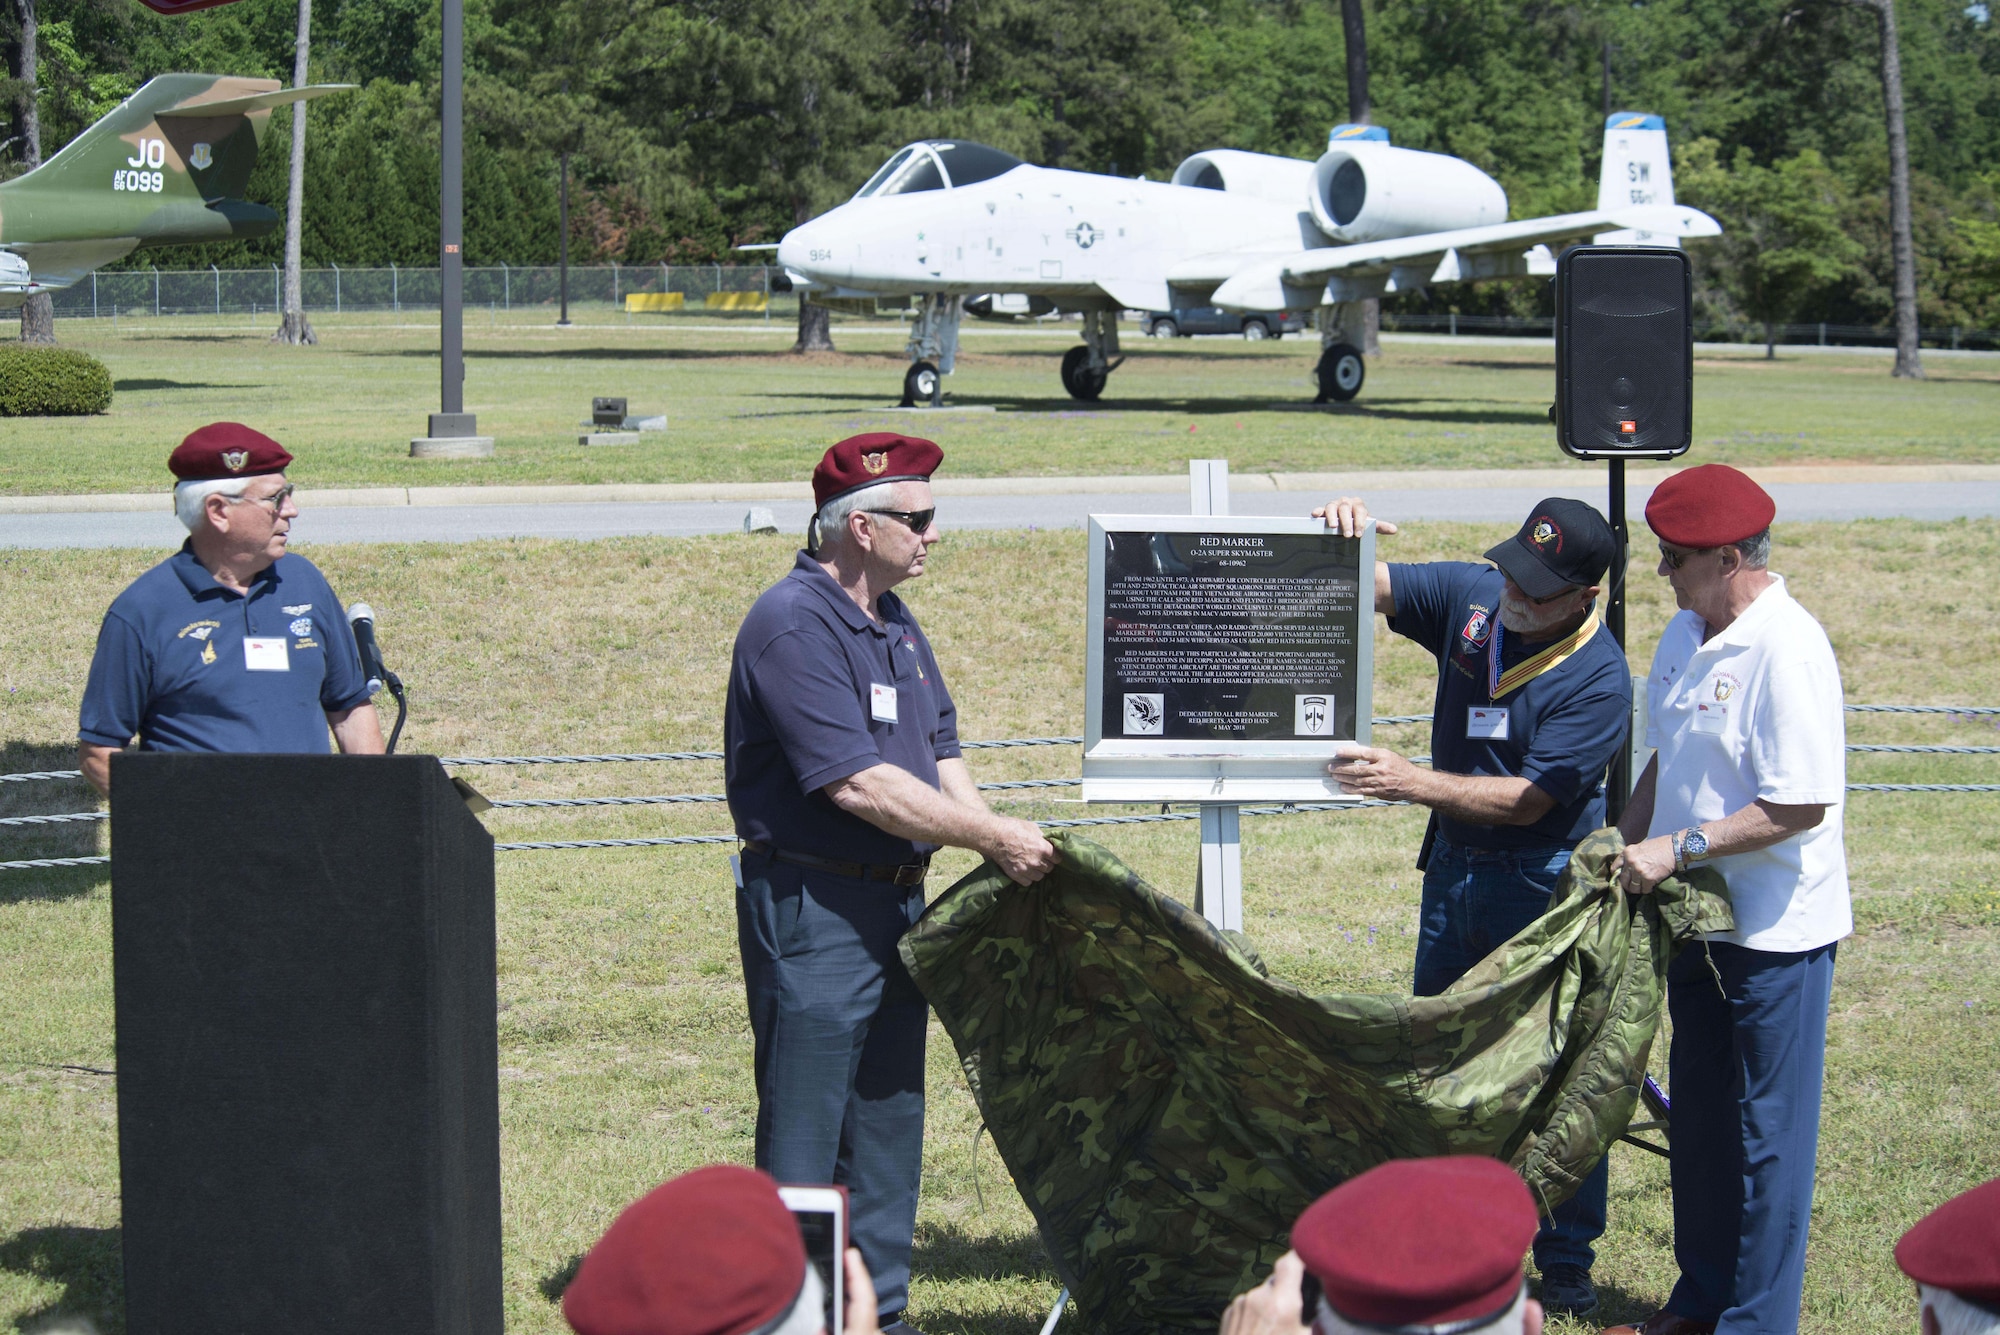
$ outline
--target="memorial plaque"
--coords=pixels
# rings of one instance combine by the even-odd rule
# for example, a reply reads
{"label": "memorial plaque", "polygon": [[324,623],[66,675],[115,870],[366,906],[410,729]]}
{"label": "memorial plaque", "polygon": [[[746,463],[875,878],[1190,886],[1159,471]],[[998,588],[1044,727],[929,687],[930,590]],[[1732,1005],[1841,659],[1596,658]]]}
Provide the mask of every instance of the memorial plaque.
{"label": "memorial plaque", "polygon": [[1342,538],[1317,520],[1202,516],[1092,516],[1090,523],[1090,618],[1084,795],[1087,800],[1232,802],[1343,799],[1324,767],[1349,742],[1368,742],[1371,709],[1374,541],[1372,525],[1358,538]]}

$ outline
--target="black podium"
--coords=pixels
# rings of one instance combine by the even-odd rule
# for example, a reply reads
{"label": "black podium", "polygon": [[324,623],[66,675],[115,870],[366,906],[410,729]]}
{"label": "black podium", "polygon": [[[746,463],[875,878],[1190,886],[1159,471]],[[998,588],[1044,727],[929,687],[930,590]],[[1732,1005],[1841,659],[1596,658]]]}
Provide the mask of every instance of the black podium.
{"label": "black podium", "polygon": [[113,913],[125,1293],[131,1335],[498,1335],[502,1332],[493,844],[433,757],[239,756],[136,753],[113,757]]}

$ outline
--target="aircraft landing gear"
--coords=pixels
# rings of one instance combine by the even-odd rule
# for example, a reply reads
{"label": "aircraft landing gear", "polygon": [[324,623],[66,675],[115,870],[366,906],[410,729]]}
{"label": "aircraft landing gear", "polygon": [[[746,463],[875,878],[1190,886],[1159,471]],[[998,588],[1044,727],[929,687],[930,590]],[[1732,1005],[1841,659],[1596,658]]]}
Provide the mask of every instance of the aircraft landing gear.
{"label": "aircraft landing gear", "polygon": [[1096,401],[1107,383],[1109,374],[1124,362],[1118,347],[1117,310],[1087,310],[1082,313],[1084,346],[1071,348],[1065,353],[1061,366],[1061,379],[1065,389],[1074,398],[1084,401]]}
{"label": "aircraft landing gear", "polygon": [[943,377],[951,373],[955,362],[962,311],[957,296],[945,293],[920,294],[906,353],[911,361],[904,378],[900,408],[943,407]]}
{"label": "aircraft landing gear", "polygon": [[1347,402],[1356,397],[1365,381],[1365,366],[1361,350],[1349,344],[1341,343],[1326,347],[1316,369],[1318,393],[1314,403]]}
{"label": "aircraft landing gear", "polygon": [[942,405],[942,377],[937,366],[928,361],[918,361],[909,367],[903,382],[903,395],[900,406],[906,408],[916,407],[920,402],[934,407]]}
{"label": "aircraft landing gear", "polygon": [[1068,349],[1062,360],[1060,373],[1063,386],[1070,395],[1078,400],[1091,401],[1097,400],[1109,379],[1105,369],[1093,369],[1090,365],[1092,350],[1082,345]]}

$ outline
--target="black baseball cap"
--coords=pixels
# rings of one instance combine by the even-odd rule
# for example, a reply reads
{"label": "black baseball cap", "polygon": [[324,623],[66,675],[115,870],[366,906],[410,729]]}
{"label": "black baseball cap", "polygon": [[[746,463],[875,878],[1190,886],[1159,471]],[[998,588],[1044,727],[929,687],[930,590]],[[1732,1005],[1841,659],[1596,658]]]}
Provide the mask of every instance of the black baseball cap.
{"label": "black baseball cap", "polygon": [[1598,510],[1586,502],[1553,496],[1538,503],[1515,535],[1484,553],[1529,598],[1549,598],[1571,587],[1598,585],[1608,570],[1616,546],[1612,529]]}

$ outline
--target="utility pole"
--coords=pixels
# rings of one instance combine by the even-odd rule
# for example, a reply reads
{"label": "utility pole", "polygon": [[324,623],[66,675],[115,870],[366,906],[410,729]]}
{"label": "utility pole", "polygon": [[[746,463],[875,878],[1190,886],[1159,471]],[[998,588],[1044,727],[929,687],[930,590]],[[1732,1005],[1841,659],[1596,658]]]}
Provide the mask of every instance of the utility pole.
{"label": "utility pole", "polygon": [[[31,171],[42,163],[38,100],[38,0],[14,0],[19,26],[17,78],[19,82],[17,132],[23,146],[23,161]],[[21,307],[20,342],[30,344],[52,344],[56,342],[53,325],[52,295],[46,291],[28,296]]]}
{"label": "utility pole", "polygon": [[557,327],[570,328],[568,284],[569,254],[569,152],[566,147],[560,154],[559,215],[559,281],[560,315]]}
{"label": "utility pole", "polygon": [[429,416],[428,436],[411,440],[412,457],[458,457],[491,455],[493,439],[477,435],[476,416],[463,410],[464,362],[462,308],[463,286],[462,257],[463,229],[463,0],[441,0],[441,56],[440,331],[440,411]]}

